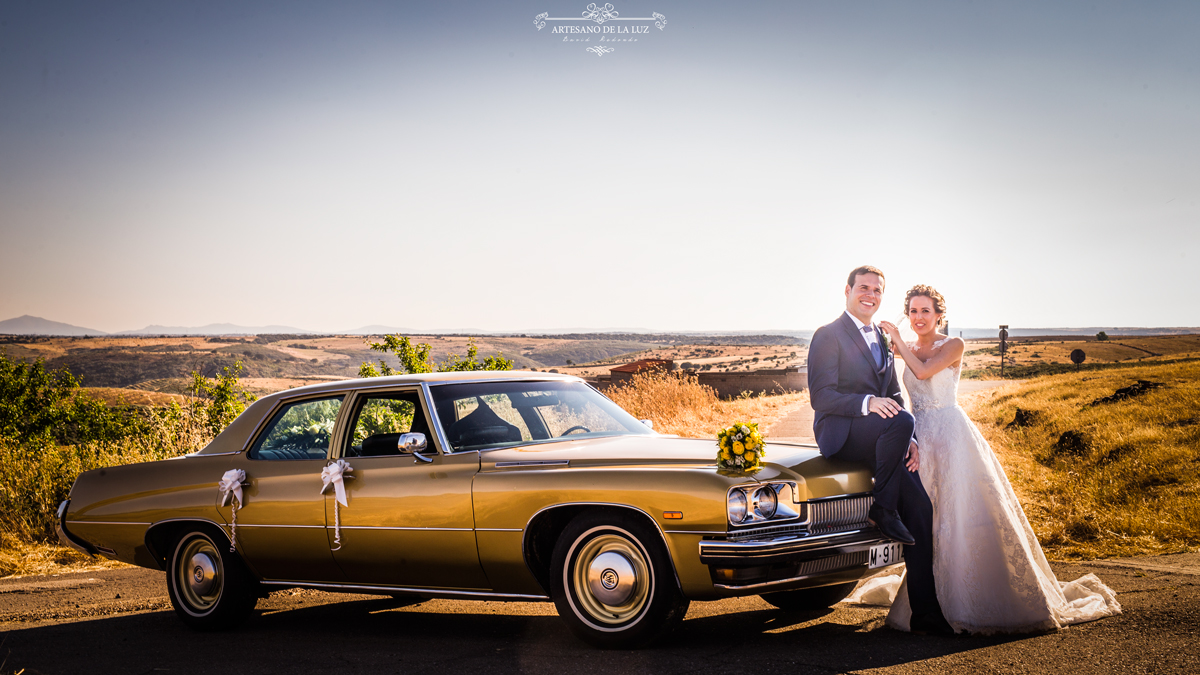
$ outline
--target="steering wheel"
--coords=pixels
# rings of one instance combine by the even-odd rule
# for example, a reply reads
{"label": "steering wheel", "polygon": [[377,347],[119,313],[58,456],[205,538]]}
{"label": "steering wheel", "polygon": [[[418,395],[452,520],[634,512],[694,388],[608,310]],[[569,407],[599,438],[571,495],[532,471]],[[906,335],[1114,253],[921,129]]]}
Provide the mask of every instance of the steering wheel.
{"label": "steering wheel", "polygon": [[560,436],[565,436],[577,430],[581,430],[589,434],[592,431],[586,427],[579,425],[570,428],[563,432]]}

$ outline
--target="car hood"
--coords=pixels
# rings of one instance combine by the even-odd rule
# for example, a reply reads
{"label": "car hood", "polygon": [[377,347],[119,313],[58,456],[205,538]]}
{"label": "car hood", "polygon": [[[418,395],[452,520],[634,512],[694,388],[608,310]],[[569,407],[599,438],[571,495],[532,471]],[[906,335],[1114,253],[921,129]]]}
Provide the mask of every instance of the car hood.
{"label": "car hood", "polygon": [[533,469],[568,466],[574,468],[597,467],[663,467],[707,470],[744,481],[796,480],[807,484],[809,495],[814,497],[869,492],[872,488],[870,471],[860,465],[830,460],[823,457],[815,445],[767,442],[763,469],[750,474],[718,470],[715,463],[717,447],[714,439],[687,439],[662,435],[650,436],[622,436],[573,440],[489,450],[481,452],[481,471]]}

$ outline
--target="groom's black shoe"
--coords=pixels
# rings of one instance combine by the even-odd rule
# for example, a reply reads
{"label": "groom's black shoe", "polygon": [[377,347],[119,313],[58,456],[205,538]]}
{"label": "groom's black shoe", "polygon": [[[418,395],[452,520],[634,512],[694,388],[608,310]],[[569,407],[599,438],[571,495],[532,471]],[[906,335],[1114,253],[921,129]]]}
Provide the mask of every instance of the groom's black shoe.
{"label": "groom's black shoe", "polygon": [[955,636],[955,630],[948,623],[940,612],[934,612],[921,615],[912,615],[910,622],[910,631],[915,634],[922,635]]}
{"label": "groom's black shoe", "polygon": [[881,533],[890,538],[910,546],[915,544],[915,540],[896,512],[883,508],[878,504],[874,504],[869,508],[868,519],[877,526]]}

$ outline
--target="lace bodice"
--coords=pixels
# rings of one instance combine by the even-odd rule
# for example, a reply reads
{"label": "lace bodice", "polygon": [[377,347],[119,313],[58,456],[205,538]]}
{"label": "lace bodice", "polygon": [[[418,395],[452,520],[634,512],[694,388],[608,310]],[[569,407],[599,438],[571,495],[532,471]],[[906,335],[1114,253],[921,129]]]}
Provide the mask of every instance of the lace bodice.
{"label": "lace bodice", "polygon": [[[961,366],[961,361],[959,365],[941,370],[928,379],[924,380],[918,380],[911,370],[906,368],[903,375],[904,383],[910,395],[913,413],[929,410],[953,407],[957,406],[957,392]],[[934,348],[940,348],[949,338],[935,342]]]}

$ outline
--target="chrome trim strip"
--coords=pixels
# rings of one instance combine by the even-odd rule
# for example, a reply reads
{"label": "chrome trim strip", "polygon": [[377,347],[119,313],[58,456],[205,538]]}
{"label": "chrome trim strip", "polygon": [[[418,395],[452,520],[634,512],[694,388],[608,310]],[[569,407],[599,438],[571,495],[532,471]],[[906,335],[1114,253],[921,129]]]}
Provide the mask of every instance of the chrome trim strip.
{"label": "chrome trim strip", "polygon": [[[157,527],[166,523],[181,522],[206,523],[215,527],[225,535],[232,546],[232,538],[227,530],[228,524],[218,523],[210,519],[194,518],[176,518],[161,520],[150,525],[147,529],[145,536],[145,540],[148,549],[158,555],[154,548],[150,544],[149,540],[151,532]],[[168,556],[163,556],[164,560]]]}
{"label": "chrome trim strip", "polygon": [[[875,538],[846,542],[846,546],[868,546],[877,543],[886,543],[892,541],[878,532],[871,532],[868,528],[835,532],[830,532],[807,536],[785,536],[767,539],[734,541],[728,540],[704,540],[699,543],[699,553],[701,557],[714,556],[743,556],[750,561],[753,557],[768,556],[803,551],[810,548],[818,548],[834,539],[859,535],[873,536]],[[832,546],[838,546],[838,542],[832,542]]]}
{"label": "chrome trim strip", "polygon": [[71,521],[63,521],[68,524],[82,525],[144,525],[148,526],[152,524],[148,522],[127,522],[105,521],[87,521],[73,520]]}
{"label": "chrome trim strip", "polygon": [[[423,381],[420,388],[426,413],[431,426],[435,433],[441,452],[446,455],[455,454],[453,446],[449,443],[432,397],[428,383]],[[479,452],[476,450],[466,451],[467,452]]]}
{"label": "chrome trim strip", "polygon": [[664,532],[668,534],[680,534],[703,535],[725,535],[729,532],[723,531],[715,531],[693,530],[665,530]]}
{"label": "chrome trim strip", "polygon": [[[342,525],[339,529],[346,530],[395,530],[418,531],[474,531],[474,528],[447,528],[425,527],[411,527],[369,526],[350,526]],[[332,526],[325,525],[325,529],[333,529]]]}
{"label": "chrome trim strip", "polygon": [[240,455],[245,451],[240,449],[239,451],[234,451],[218,453],[202,453],[199,451],[183,455],[182,458],[211,457],[217,456]]}
{"label": "chrome trim strip", "polygon": [[[345,390],[334,390],[318,392],[309,392],[303,395],[290,398],[278,398],[264,417],[257,423],[249,437],[243,444],[242,449],[236,454],[247,453],[254,441],[265,428],[276,412],[285,406],[310,400],[341,398],[341,403],[335,421],[333,432],[330,437],[330,446],[334,445],[332,440],[338,436],[334,435],[340,430],[339,423],[345,424],[342,417],[346,414],[348,398],[353,392],[353,387]],[[330,458],[331,448],[327,447],[325,460]],[[255,460],[259,461],[278,461],[276,460]]]}
{"label": "chrome trim strip", "polygon": [[807,502],[811,503],[818,502],[841,499],[854,498],[873,496],[873,492],[864,492],[862,493],[856,493],[837,495],[825,497],[813,498],[808,499]]}
{"label": "chrome trim strip", "polygon": [[495,463],[496,468],[518,467],[529,466],[569,466],[569,460],[524,460],[520,461],[504,461]]}
{"label": "chrome trim strip", "polygon": [[524,530],[517,528],[476,528],[475,531],[480,532],[521,532]]}
{"label": "chrome trim strip", "polygon": [[373,591],[386,593],[401,592],[420,595],[460,597],[475,599],[491,599],[537,601],[548,601],[550,597],[542,595],[515,594],[499,593],[488,591],[466,591],[431,588],[378,585],[340,584],[328,583],[262,580],[261,584],[286,587],[301,587],[342,591]]}
{"label": "chrome trim strip", "polygon": [[[307,529],[327,529],[327,525],[297,525],[275,524],[265,524],[243,523],[239,523],[238,527],[245,528],[284,528]],[[347,529],[344,525],[341,529]]]}
{"label": "chrome trim strip", "polygon": [[581,382],[587,385],[587,382],[580,377],[562,374],[552,374],[545,377],[535,377],[525,376],[517,378],[491,378],[469,379],[434,382],[422,381],[422,385],[432,386],[444,386],[462,384],[491,383],[502,382],[540,382],[561,381]]}

